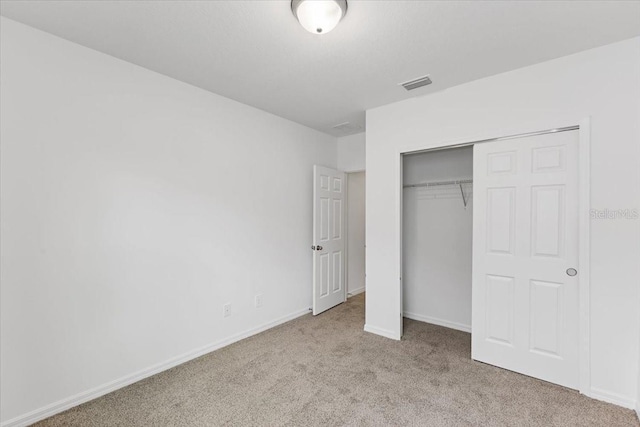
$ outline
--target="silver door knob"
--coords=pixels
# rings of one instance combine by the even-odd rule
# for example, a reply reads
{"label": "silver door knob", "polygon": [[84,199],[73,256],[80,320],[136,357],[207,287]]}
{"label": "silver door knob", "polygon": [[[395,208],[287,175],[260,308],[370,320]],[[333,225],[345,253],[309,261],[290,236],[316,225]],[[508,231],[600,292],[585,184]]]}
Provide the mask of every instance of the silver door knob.
{"label": "silver door knob", "polygon": [[566,270],[566,273],[567,275],[572,277],[577,275],[577,270],[574,268],[570,268]]}
{"label": "silver door knob", "polygon": [[319,251],[323,250],[323,247],[321,246],[317,246],[317,250]]}

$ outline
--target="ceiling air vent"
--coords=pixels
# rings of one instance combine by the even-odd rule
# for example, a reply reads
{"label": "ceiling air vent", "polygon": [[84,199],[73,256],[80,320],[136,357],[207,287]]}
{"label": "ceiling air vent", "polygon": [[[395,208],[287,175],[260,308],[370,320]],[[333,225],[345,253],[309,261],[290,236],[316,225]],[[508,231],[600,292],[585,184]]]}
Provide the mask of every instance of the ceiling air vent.
{"label": "ceiling air vent", "polygon": [[331,128],[338,132],[343,134],[347,134],[356,133],[362,130],[362,126],[348,122],[344,122],[334,126]]}
{"label": "ceiling air vent", "polygon": [[429,76],[424,76],[407,82],[401,83],[401,87],[402,86],[408,91],[409,91],[428,85],[432,83],[432,82]]}

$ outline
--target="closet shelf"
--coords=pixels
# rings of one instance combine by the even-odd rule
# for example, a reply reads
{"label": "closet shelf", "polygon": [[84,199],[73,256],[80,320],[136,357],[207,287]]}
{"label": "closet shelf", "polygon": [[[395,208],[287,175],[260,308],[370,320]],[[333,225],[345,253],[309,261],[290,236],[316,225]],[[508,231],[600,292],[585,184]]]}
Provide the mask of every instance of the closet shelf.
{"label": "closet shelf", "polygon": [[468,201],[463,189],[462,184],[472,184],[474,180],[470,179],[465,180],[443,181],[428,182],[426,183],[408,184],[403,186],[403,188],[433,187],[441,186],[454,185],[459,186],[461,195],[463,200],[464,207],[466,208]]}
{"label": "closet shelf", "polygon": [[450,185],[471,184],[474,180],[468,179],[466,180],[443,181],[429,182],[425,183],[409,184],[403,186],[403,188],[429,187],[436,186]]}

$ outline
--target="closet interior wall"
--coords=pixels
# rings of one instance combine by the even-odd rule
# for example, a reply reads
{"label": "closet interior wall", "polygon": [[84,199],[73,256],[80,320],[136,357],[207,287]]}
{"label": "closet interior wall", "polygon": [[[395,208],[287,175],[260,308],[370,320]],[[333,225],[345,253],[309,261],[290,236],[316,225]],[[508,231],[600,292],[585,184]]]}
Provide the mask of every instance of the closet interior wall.
{"label": "closet interior wall", "polygon": [[445,185],[406,187],[415,184],[468,180],[472,180],[473,148],[467,147],[404,155],[403,164],[403,297],[404,317],[470,332],[471,326],[472,233],[472,211],[473,207],[472,184],[462,184],[466,208],[464,203],[460,185]]}

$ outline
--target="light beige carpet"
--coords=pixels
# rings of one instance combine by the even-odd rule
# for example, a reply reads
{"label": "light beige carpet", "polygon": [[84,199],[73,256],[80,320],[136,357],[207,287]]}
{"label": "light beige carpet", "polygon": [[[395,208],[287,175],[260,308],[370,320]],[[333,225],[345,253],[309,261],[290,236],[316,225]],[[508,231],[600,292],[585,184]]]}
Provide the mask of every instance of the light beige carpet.
{"label": "light beige carpet", "polygon": [[363,332],[364,316],[364,296],[360,295],[317,317],[308,315],[112,393],[41,422],[41,426],[338,426],[346,425],[443,426],[639,426],[634,412],[582,396],[571,390],[470,360],[470,334],[405,319],[405,336],[401,343]]}

